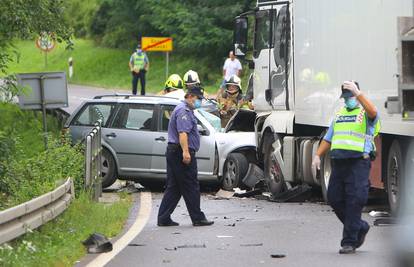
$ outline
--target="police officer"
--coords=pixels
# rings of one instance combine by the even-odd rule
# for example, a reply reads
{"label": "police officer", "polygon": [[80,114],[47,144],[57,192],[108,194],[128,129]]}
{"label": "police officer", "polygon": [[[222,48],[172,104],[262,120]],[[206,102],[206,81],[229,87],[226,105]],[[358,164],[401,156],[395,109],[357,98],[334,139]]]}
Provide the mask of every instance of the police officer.
{"label": "police officer", "polygon": [[140,80],[141,86],[141,95],[145,95],[146,72],[148,71],[149,67],[149,62],[148,57],[145,52],[142,51],[141,46],[142,45],[138,44],[136,51],[131,55],[129,63],[129,67],[132,74],[132,94],[135,95],[137,94],[137,88],[138,80]]}
{"label": "police officer", "polygon": [[341,96],[345,102],[345,107],[340,110],[334,119],[327,133],[324,137],[316,153],[312,162],[313,171],[320,170],[321,156],[330,150],[332,166],[332,172],[330,178],[327,196],[329,202],[338,218],[343,223],[343,236],[341,244],[340,254],[348,254],[355,253],[355,249],[361,247],[370,228],[367,222],[361,219],[362,210],[367,201],[369,188],[369,177],[371,166],[371,160],[374,156],[375,145],[374,144],[374,137],[379,133],[379,121],[377,109],[374,105],[359,89],[358,83],[351,81],[343,82]]}
{"label": "police officer", "polygon": [[183,196],[191,219],[194,226],[206,226],[211,225],[215,222],[207,220],[200,208],[200,189],[197,177],[197,161],[195,156],[200,147],[200,136],[197,127],[197,120],[194,114],[193,110],[200,107],[203,96],[203,88],[195,86],[188,89],[185,96],[185,100],[175,108],[171,116],[168,128],[168,144],[166,153],[167,163],[167,174],[166,189],[159,209],[158,218],[158,226],[178,226],[179,224],[171,219],[171,215],[176,207],[182,195]]}

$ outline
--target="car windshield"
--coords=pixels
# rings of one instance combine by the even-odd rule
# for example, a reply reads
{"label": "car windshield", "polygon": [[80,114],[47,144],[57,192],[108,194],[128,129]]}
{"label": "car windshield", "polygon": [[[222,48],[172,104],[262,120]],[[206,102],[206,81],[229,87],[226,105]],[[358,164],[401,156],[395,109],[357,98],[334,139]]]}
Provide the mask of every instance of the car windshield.
{"label": "car windshield", "polygon": [[208,112],[201,109],[198,109],[198,112],[212,125],[217,132],[221,132],[225,129],[221,128],[221,119],[218,117]]}

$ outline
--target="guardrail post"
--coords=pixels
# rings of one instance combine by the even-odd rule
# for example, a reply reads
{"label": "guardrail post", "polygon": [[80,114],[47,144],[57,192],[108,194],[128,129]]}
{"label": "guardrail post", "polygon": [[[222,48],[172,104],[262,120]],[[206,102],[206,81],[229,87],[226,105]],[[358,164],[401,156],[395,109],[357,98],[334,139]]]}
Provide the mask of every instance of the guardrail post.
{"label": "guardrail post", "polygon": [[91,152],[91,137],[89,134],[86,138],[86,142],[85,159],[85,189],[89,188],[91,183],[91,157],[92,159]]}

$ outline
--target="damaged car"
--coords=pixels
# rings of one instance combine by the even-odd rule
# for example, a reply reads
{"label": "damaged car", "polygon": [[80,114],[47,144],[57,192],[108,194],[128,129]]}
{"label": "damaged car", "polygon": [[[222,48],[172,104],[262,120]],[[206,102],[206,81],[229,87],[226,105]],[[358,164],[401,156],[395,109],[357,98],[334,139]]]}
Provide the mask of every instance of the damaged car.
{"label": "damaged car", "polygon": [[[73,143],[82,141],[99,119],[102,123],[102,187],[110,187],[117,179],[132,180],[162,178],[166,178],[166,163],[165,154],[168,136],[167,132],[169,120],[174,109],[181,101],[176,98],[161,96],[150,96],[111,95],[107,96],[98,96],[81,104],[77,109],[68,119],[64,127],[69,133]],[[219,179],[224,189],[229,190],[241,186],[251,164],[257,164],[254,128],[255,112],[241,109],[229,122],[225,129],[221,128],[220,118],[211,113],[211,102],[205,103],[206,110],[202,108],[195,111],[201,138],[201,147],[197,154],[199,179]]]}

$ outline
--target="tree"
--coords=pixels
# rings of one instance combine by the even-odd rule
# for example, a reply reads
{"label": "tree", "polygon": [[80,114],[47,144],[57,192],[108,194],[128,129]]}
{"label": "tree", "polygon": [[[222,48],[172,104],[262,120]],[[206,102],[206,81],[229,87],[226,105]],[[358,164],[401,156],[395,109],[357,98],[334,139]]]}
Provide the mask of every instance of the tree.
{"label": "tree", "polygon": [[72,31],[64,17],[64,0],[2,0],[0,3],[0,72],[6,75],[8,63],[13,60],[13,55],[18,56],[18,53],[13,45],[13,41],[17,39],[25,39],[32,38],[39,35],[43,32],[53,33],[55,39],[59,42],[66,42],[69,48],[72,46],[71,40]]}

